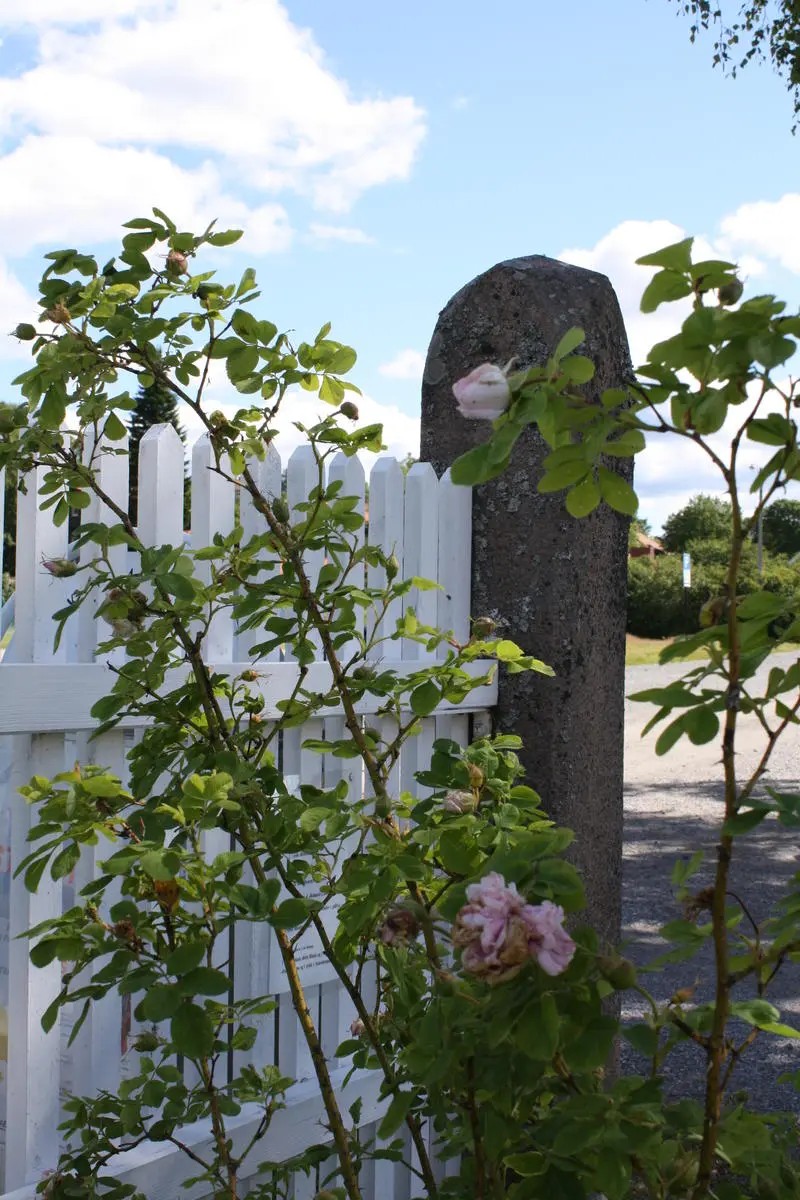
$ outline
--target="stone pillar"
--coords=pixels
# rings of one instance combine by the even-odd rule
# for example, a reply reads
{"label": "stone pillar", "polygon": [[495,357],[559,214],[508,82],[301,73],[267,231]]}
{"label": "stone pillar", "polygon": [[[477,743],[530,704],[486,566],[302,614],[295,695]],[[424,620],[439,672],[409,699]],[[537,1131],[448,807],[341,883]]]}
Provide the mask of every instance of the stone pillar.
{"label": "stone pillar", "polygon": [[[548,447],[531,426],[517,444],[508,471],[499,479],[474,490],[471,614],[493,616],[501,633],[553,667],[557,678],[501,672],[495,729],[521,735],[528,783],[541,793],[547,814],[576,833],[572,858],[583,874],[587,895],[586,917],[604,941],[617,942],[620,933],[627,540],[628,520],[603,505],[586,519],[576,520],[565,511],[563,494],[542,495],[536,489]],[[421,458],[442,472],[457,456],[488,437],[487,425],[459,417],[451,389],[452,383],[482,362],[502,364],[516,357],[515,369],[544,362],[566,330],[578,325],[587,332],[582,351],[596,363],[596,378],[585,390],[590,399],[608,387],[622,385],[631,372],[626,334],[615,293],[605,276],[538,255],[502,262],[463,287],[441,312],[428,352],[422,387]],[[631,459],[609,463],[631,479]]]}

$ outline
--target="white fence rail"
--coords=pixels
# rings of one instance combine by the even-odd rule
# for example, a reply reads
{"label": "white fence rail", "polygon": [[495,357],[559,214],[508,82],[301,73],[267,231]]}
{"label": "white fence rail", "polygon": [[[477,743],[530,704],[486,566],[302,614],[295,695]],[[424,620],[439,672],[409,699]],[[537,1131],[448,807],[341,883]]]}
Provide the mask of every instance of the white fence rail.
{"label": "white fence rail", "polygon": [[[90,742],[92,704],[112,685],[109,664],[95,654],[106,630],[88,606],[69,621],[58,652],[53,653],[53,613],[64,605],[72,581],[51,577],[40,560],[68,554],[67,531],[38,509],[36,480],[29,479],[27,495],[19,495],[14,635],[0,669],[0,920],[0,1046],[0,1114],[4,1116],[2,1193],[27,1197],[58,1156],[61,1105],[67,1092],[88,1094],[99,1088],[115,1090],[135,1066],[130,1010],[115,994],[96,1006],[70,1050],[66,1045],[72,1019],[67,1012],[48,1035],[41,1029],[40,1016],[60,988],[60,965],[33,969],[21,931],[71,905],[75,893],[97,870],[94,852],[84,855],[70,879],[53,882],[46,876],[35,896],[11,878],[11,868],[25,855],[30,813],[15,791],[34,774],[50,776],[81,760],[100,763],[127,779],[126,755],[142,727],[130,721]],[[436,578],[443,589],[407,597],[421,619],[468,637],[470,580],[471,493],[419,463],[406,474],[393,458],[379,458],[370,475],[368,538],[398,556],[403,574]],[[247,1057],[258,1065],[273,1062],[296,1081],[281,1112],[241,1174],[264,1160],[284,1160],[324,1138],[321,1108],[308,1051],[276,964],[270,928],[243,924],[236,934],[234,984],[236,995],[274,993],[278,999],[276,1014],[260,1017],[259,1037]],[[183,449],[171,426],[157,426],[141,442],[139,474],[139,535],[146,544],[182,543]],[[234,486],[210,471],[211,451],[206,436],[193,447],[190,545],[200,549],[234,528]],[[307,783],[332,782],[346,772],[354,800],[363,794],[363,777],[355,762],[303,751],[305,737],[342,737],[343,720],[334,709],[284,735],[283,772]],[[495,686],[480,686],[458,710],[444,703],[407,745],[395,770],[395,789],[417,792],[414,772],[427,762],[436,736],[467,743],[469,714],[495,704]],[[353,1017],[345,991],[311,947],[303,969],[310,1009],[318,1014],[325,1052],[340,1087],[347,1067],[332,1058]],[[110,1167],[155,1200],[174,1198],[195,1168],[173,1147],[143,1145]],[[253,632],[237,632],[228,613],[216,618],[206,640],[206,657],[220,670],[233,674],[252,664]],[[367,1200],[407,1200],[417,1190],[406,1166],[382,1161],[367,1165],[362,1183]],[[260,668],[265,720],[278,715],[276,702],[290,693],[297,666],[276,652]],[[364,1136],[374,1136],[380,1114],[378,1073],[362,1073],[341,1092],[345,1107],[361,1097]],[[304,500],[318,479],[310,448],[300,447],[286,463],[286,495],[291,507]],[[343,480],[342,495],[356,495],[364,511],[365,475],[359,460],[338,455],[330,465],[329,478]],[[101,457],[104,490],[127,510],[128,457]],[[415,670],[428,653],[418,643],[395,640],[390,668]],[[276,495],[282,488],[282,464],[273,447],[264,463],[254,465],[263,488]],[[235,1143],[244,1145],[258,1118],[245,1110],[230,1126]],[[264,526],[245,495],[240,518],[247,538]],[[314,1196],[318,1180],[300,1175],[294,1179],[294,1200]],[[324,689],[329,671],[323,662],[312,665],[307,687]],[[208,1142],[209,1130],[200,1124],[186,1131],[185,1140],[196,1148]],[[358,710],[375,725],[378,698],[366,698]],[[127,570],[127,548],[112,549],[117,571]],[[104,519],[96,501],[85,519]],[[399,610],[386,616],[387,632],[394,629]],[[370,582],[380,583],[382,572],[374,568]]]}

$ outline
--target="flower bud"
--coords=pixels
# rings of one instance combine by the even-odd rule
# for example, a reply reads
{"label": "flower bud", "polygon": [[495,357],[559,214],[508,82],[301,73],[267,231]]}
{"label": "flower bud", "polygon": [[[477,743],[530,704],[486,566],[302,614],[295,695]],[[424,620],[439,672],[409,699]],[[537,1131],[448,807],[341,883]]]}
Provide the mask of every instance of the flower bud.
{"label": "flower bud", "polygon": [[720,306],[730,306],[736,304],[740,299],[744,290],[742,281],[735,279],[718,289],[718,298]]}
{"label": "flower bud", "polygon": [[367,682],[375,678],[376,674],[375,668],[367,664],[361,664],[353,670],[352,675],[354,679],[360,682]]}
{"label": "flower bud", "polygon": [[133,1047],[137,1052],[144,1053],[152,1052],[158,1048],[162,1041],[154,1031],[143,1031],[133,1040]]}
{"label": "flower bud", "polygon": [[276,497],[272,502],[272,507],[273,513],[277,521],[286,524],[290,519],[290,509],[287,502],[281,497]]}
{"label": "flower bud", "polygon": [[387,579],[390,583],[398,574],[400,569],[400,563],[395,553],[393,552],[386,561],[385,568]]}
{"label": "flower bud", "polygon": [[67,324],[71,319],[71,314],[68,308],[59,300],[52,308],[46,311],[45,318],[56,324]]}
{"label": "flower bud", "polygon": [[455,790],[447,792],[442,805],[445,811],[456,814],[463,814],[469,812],[473,812],[475,808],[475,799],[474,794],[468,791]]}
{"label": "flower bud", "polygon": [[35,327],[28,323],[18,323],[12,335],[23,341],[29,341],[34,339],[37,335]]}
{"label": "flower bud", "polygon": [[168,254],[166,260],[167,271],[171,274],[175,275],[179,275],[187,273],[188,261],[185,254],[177,250],[173,249]]}
{"label": "flower bud", "polygon": [[252,669],[249,669],[242,672],[240,676],[241,679],[246,682],[255,682],[258,678],[258,672]]}
{"label": "flower bud", "polygon": [[507,410],[511,400],[511,392],[503,369],[496,365],[486,363],[477,367],[466,376],[454,383],[452,389],[457,401],[459,413],[466,418],[473,419],[495,420]]}
{"label": "flower bud", "polygon": [[57,558],[49,560],[42,558],[42,566],[53,576],[57,578],[65,578],[73,576],[79,569],[77,563],[65,558]]}
{"label": "flower bud", "polygon": [[473,620],[472,631],[472,636],[478,640],[485,640],[493,634],[496,628],[496,622],[488,617],[480,617]]}
{"label": "flower bud", "polygon": [[635,967],[631,961],[616,954],[598,957],[597,964],[601,975],[618,991],[626,990],[636,985],[637,977]]}
{"label": "flower bud", "polygon": [[351,420],[355,421],[359,419],[359,410],[355,403],[351,401],[344,401],[340,406],[339,410],[341,414]]}
{"label": "flower bud", "polygon": [[350,1024],[350,1032],[353,1037],[360,1037],[365,1031],[365,1027],[363,1022],[359,1017]]}

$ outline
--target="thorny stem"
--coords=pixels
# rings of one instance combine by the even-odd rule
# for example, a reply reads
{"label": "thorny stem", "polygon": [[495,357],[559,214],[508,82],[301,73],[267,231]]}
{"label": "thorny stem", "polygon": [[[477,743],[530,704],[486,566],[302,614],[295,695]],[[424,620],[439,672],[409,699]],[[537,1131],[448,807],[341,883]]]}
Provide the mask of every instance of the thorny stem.
{"label": "thorny stem", "polygon": [[467,1063],[468,1084],[467,1105],[474,1148],[475,1164],[475,1200],[485,1200],[487,1178],[485,1153],[481,1136],[475,1089],[474,1060],[470,1058]]}
{"label": "thorny stem", "polygon": [[[723,1095],[722,1067],[727,1055],[726,1032],[730,1006],[728,933],[726,919],[726,904],[733,840],[730,834],[721,831],[718,847],[712,906],[712,918],[715,972],[715,1004],[711,1031],[708,1037],[703,1129],[696,1184],[692,1200],[699,1200],[710,1193]],[[732,507],[732,544],[727,576],[728,595],[731,599],[728,614],[728,681],[722,751],[724,774],[724,820],[728,823],[736,813],[738,801],[735,754],[735,736],[740,699],[741,651],[735,601],[743,538],[741,512],[735,474],[741,430],[732,442],[730,468],[726,471]]]}

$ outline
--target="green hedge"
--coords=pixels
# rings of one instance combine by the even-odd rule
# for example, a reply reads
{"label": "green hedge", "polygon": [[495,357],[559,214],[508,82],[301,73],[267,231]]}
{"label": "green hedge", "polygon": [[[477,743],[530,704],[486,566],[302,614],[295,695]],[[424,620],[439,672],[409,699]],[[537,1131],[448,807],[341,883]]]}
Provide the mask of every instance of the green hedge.
{"label": "green hedge", "polygon": [[[662,638],[695,632],[700,628],[699,614],[704,602],[721,593],[728,550],[727,542],[716,539],[701,543],[691,543],[687,548],[692,555],[692,586],[684,591],[681,557],[678,553],[653,558],[629,558],[628,585],[628,632],[641,637]],[[787,556],[773,556],[764,551],[764,573],[760,580],[757,569],[757,555],[755,546],[745,546],[740,593],[745,594],[760,589],[790,595],[800,591],[800,570],[789,565]]]}

